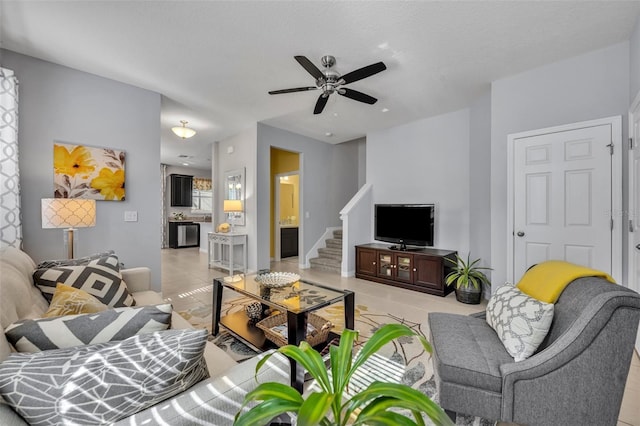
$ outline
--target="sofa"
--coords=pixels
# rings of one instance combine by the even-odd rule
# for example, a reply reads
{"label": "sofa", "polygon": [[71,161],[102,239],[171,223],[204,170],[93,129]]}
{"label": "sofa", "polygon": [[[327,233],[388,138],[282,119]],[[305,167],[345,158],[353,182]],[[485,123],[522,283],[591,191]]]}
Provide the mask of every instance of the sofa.
{"label": "sofa", "polygon": [[[232,424],[234,416],[239,410],[247,392],[256,387],[255,368],[260,356],[238,364],[221,349],[207,341],[204,345],[204,360],[209,377],[176,395],[123,419],[118,420],[115,424],[167,424],[176,425],[209,424],[223,425]],[[43,294],[34,284],[33,274],[37,264],[23,251],[10,247],[0,249],[0,325],[2,329],[0,335],[0,361],[5,361],[15,349],[6,339],[5,330],[12,324],[24,319],[40,318],[49,306]],[[150,269],[143,267],[119,270],[137,307],[164,304],[161,294],[151,290]],[[289,362],[277,353],[260,371],[257,378],[259,382],[274,381],[289,384]],[[0,398],[0,425],[20,425],[27,424],[22,417]],[[170,312],[171,330],[192,329],[191,325],[176,312]],[[91,352],[94,346],[87,346],[81,349]],[[50,351],[41,351],[43,358]]]}
{"label": "sofa", "polygon": [[616,425],[629,369],[640,318],[640,295],[632,290],[596,277],[583,277],[570,282],[555,302],[550,327],[537,350],[528,358],[516,361],[507,351],[503,342],[487,321],[485,312],[468,316],[443,313],[431,313],[428,317],[433,354],[434,373],[440,406],[449,414],[462,413],[507,422],[530,425]]}

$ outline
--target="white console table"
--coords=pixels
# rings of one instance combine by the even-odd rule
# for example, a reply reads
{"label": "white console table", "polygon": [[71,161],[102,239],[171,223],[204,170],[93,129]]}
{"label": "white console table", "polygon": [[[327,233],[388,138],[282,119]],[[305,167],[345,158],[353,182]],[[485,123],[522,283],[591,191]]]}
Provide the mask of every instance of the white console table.
{"label": "white console table", "polygon": [[[242,234],[220,233],[208,232],[208,253],[209,269],[214,267],[227,269],[232,276],[237,272],[245,273],[247,268],[247,234]],[[242,250],[243,256],[241,265],[234,261],[234,246],[242,245]],[[228,254],[225,259],[224,246],[227,246],[227,250]]]}

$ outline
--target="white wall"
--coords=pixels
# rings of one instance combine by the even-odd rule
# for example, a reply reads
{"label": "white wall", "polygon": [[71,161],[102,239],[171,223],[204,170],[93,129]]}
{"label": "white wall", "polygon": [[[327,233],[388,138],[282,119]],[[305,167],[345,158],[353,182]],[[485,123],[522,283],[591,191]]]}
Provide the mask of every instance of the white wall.
{"label": "white wall", "polygon": [[437,207],[436,213],[435,248],[456,250],[461,253],[467,253],[469,249],[469,109],[458,111],[409,123],[401,126],[367,134],[367,182],[373,185],[373,203],[435,203]]}
{"label": "white wall", "polygon": [[471,256],[475,259],[480,257],[482,266],[491,267],[491,188],[490,184],[491,178],[491,93],[488,91],[471,104],[470,110],[469,141],[469,171],[470,175],[469,190],[469,204],[470,224],[469,235]]}
{"label": "white wall", "polygon": [[[300,258],[304,260],[306,253],[324,233],[327,227],[341,226],[339,212],[358,190],[358,143],[348,143],[333,145],[314,139],[259,123],[257,134],[257,172],[258,210],[257,227],[258,255],[257,264],[259,269],[268,268],[270,264],[269,248],[270,216],[270,147],[274,147],[300,153],[301,171],[301,237],[300,248],[306,252],[300,252]],[[305,212],[309,212],[309,218],[305,217]],[[224,151],[221,144],[220,152]]]}
{"label": "white wall", "polygon": [[[36,261],[64,257],[63,230],[41,228],[40,199],[53,197],[53,141],[119,149],[126,151],[126,202],[98,201],[96,227],[79,229],[77,257],[108,249],[114,249],[126,267],[147,266],[151,268],[154,289],[160,290],[161,207],[160,176],[160,94],[152,92],[9,51],[2,50],[3,66],[14,70],[19,80],[19,145],[21,198],[24,240],[24,248]],[[138,212],[138,222],[124,222],[124,210]]]}
{"label": "white wall", "polygon": [[[491,253],[493,290],[503,284],[506,278],[507,208],[507,136],[513,133],[623,114],[624,141],[627,133],[626,115],[629,105],[629,42],[624,42],[606,48],[538,68],[507,78],[493,82],[491,92]],[[627,150],[623,149],[623,173],[626,177],[626,158]],[[626,250],[626,232],[623,246]]]}

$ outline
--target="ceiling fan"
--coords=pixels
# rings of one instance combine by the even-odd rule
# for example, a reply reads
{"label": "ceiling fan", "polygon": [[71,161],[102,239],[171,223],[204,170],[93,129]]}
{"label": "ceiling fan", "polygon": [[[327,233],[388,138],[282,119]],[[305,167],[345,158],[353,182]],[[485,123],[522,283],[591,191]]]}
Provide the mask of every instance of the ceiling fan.
{"label": "ceiling fan", "polygon": [[327,55],[320,58],[324,68],[321,72],[306,56],[295,56],[296,61],[310,74],[316,79],[316,86],[311,86],[271,91],[267,92],[272,95],[313,90],[323,90],[317,101],[314,110],[314,114],[320,114],[323,110],[331,94],[335,93],[363,103],[372,104],[376,103],[377,99],[361,92],[351,89],[342,86],[368,77],[385,70],[386,66],[383,62],[379,62],[357,69],[342,76],[332,69],[336,62],[335,57]]}

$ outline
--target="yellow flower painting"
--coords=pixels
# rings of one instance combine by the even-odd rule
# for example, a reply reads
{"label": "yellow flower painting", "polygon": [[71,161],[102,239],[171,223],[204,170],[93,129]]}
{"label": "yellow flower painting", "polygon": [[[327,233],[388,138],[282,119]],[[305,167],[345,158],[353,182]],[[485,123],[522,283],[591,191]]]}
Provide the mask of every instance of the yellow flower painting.
{"label": "yellow flower painting", "polygon": [[78,198],[121,201],[125,200],[125,152],[112,149],[92,147],[55,142],[53,151],[54,163],[54,197],[59,198]]}

